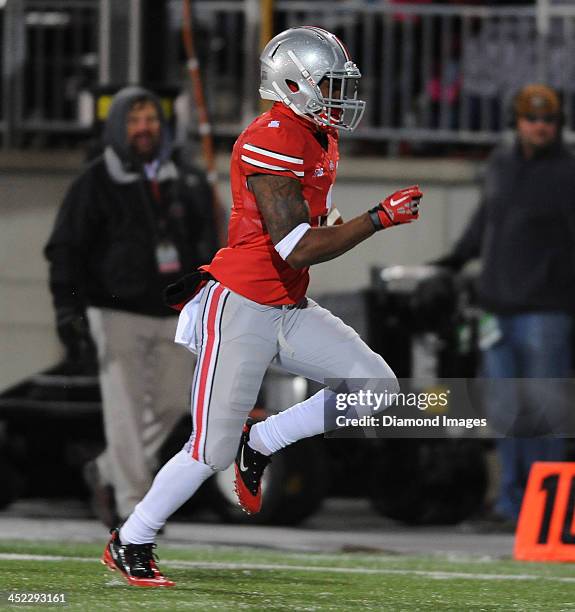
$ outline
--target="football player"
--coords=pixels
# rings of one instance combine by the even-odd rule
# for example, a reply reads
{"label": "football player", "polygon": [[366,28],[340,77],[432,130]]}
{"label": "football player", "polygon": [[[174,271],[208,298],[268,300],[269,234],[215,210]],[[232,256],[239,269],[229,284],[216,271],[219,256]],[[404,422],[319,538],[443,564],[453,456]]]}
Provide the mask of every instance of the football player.
{"label": "football player", "polygon": [[246,420],[254,404],[266,369],[272,361],[294,374],[322,382],[327,378],[383,379],[390,393],[398,391],[397,379],[383,358],[371,350],[355,331],[306,296],[310,266],[336,258],[379,231],[416,220],[422,193],[416,185],[396,192],[360,216],[339,224],[325,224],[332,208],[332,189],[338,165],[338,132],[356,129],[366,105],[357,95],[361,74],[343,43],[334,35],[318,27],[296,27],[279,34],[268,43],[261,55],[261,97],[276,103],[244,130],[234,145],[231,163],[232,210],[227,244],[202,271],[199,289],[182,310],[176,340],[199,354],[192,389],[193,432],[187,445],[160,470],[151,488],[122,527],[113,531],[102,560],[112,569],[119,570],[130,584],[145,586],[173,586],[159,571],[154,560],[154,537],[168,519],[215,471],[227,469],[235,459],[236,489],[241,506],[249,513],[259,512],[261,501],[261,478],[271,454],[296,441],[325,432],[335,405],[329,402],[334,393],[328,388],[285,411],[256,424]]}

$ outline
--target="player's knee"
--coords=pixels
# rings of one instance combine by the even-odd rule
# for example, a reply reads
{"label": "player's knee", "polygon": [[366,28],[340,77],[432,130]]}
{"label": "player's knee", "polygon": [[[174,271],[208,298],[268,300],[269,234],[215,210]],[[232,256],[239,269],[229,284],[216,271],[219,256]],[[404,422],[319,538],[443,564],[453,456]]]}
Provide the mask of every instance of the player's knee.
{"label": "player's knee", "polygon": [[[200,477],[202,482],[211,476],[214,472],[211,466],[207,465],[201,458],[194,457],[186,445],[161,469],[166,469],[169,465],[177,466],[179,475],[184,475],[190,471],[198,477]],[[183,467],[184,471],[180,471]]]}
{"label": "player's knee", "polygon": [[399,383],[395,374],[383,358],[377,353],[370,351],[361,362],[356,365],[355,371],[353,377],[361,379],[376,379],[378,382],[378,386],[383,388],[390,393],[396,393],[400,391]]}
{"label": "player's knee", "polygon": [[228,438],[216,442],[212,442],[206,450],[206,454],[205,459],[207,464],[215,471],[223,471],[230,467],[233,464],[239,443],[239,437],[234,439]]}
{"label": "player's knee", "polygon": [[234,457],[231,458],[227,457],[216,457],[215,459],[208,456],[199,457],[196,459],[190,456],[189,457],[190,462],[198,463],[203,465],[207,468],[213,473],[226,470],[233,462]]}
{"label": "player's knee", "polygon": [[217,472],[224,471],[230,467],[233,463],[234,458],[229,459],[218,458],[215,460],[210,462],[210,466],[213,470]]}
{"label": "player's knee", "polygon": [[389,374],[385,378],[385,389],[390,395],[399,393],[400,389],[400,385],[398,380],[393,371],[389,370]]}

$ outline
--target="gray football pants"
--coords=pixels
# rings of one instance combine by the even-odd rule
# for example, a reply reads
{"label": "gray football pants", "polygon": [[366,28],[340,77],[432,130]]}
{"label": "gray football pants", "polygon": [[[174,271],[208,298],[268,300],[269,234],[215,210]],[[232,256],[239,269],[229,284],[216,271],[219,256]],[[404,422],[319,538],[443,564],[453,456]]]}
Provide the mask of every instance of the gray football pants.
{"label": "gray football pants", "polygon": [[239,295],[226,288],[216,281],[210,281],[203,291],[195,327],[199,350],[192,391],[192,414],[194,430],[186,448],[195,460],[205,463],[215,470],[224,470],[233,462],[244,422],[255,403],[266,370],[272,361],[287,371],[320,382],[332,378],[388,379],[388,392],[397,392],[398,388],[395,375],[381,356],[372,351],[352,328],[310,299],[295,307],[262,305]]}

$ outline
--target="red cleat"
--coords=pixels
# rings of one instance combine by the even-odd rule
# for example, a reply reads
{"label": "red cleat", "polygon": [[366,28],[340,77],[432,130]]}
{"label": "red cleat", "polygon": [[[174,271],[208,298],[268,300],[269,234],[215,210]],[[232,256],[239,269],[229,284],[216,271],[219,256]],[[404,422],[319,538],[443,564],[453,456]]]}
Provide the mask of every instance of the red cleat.
{"label": "red cleat", "polygon": [[175,586],[175,582],[169,580],[162,575],[156,564],[157,557],[154,552],[156,544],[152,543],[146,544],[122,544],[119,537],[119,529],[111,529],[112,535],[101,558],[101,562],[113,571],[118,571],[130,585],[142,587],[170,587]]}
{"label": "red cleat", "polygon": [[235,461],[235,489],[240,505],[244,511],[251,515],[260,512],[262,502],[261,487],[261,481],[263,473],[270,460],[270,458],[249,447],[248,443],[250,430],[255,423],[254,419],[248,419],[244,426],[238,450]]}

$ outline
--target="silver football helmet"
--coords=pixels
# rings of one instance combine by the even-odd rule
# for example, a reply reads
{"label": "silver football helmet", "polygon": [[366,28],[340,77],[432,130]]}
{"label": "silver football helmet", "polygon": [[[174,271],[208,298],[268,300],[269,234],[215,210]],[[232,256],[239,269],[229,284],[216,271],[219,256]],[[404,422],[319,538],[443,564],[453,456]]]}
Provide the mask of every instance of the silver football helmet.
{"label": "silver football helmet", "polygon": [[342,42],[334,34],[317,27],[303,26],[288,29],[275,37],[266,45],[260,57],[261,63],[261,82],[259,91],[262,98],[281,102],[298,114],[311,120],[321,126],[328,126],[342,130],[351,131],[355,129],[361,120],[366,103],[358,98],[358,85],[361,74]]}

